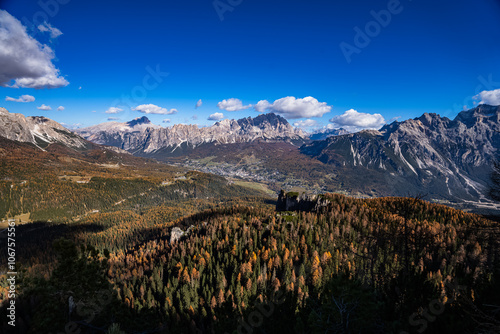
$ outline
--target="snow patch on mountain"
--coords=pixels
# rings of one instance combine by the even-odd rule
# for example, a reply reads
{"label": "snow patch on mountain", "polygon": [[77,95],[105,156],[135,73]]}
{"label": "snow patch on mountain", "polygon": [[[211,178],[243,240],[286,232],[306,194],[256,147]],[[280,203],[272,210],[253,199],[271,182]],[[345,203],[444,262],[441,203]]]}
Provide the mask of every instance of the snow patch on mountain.
{"label": "snow patch on mountain", "polygon": [[52,143],[59,143],[72,148],[82,149],[88,146],[88,142],[81,137],[73,133],[58,123],[52,120],[42,116],[33,116],[25,117],[24,115],[16,113],[10,113],[6,108],[0,108],[0,136],[13,140],[31,143],[42,149]]}

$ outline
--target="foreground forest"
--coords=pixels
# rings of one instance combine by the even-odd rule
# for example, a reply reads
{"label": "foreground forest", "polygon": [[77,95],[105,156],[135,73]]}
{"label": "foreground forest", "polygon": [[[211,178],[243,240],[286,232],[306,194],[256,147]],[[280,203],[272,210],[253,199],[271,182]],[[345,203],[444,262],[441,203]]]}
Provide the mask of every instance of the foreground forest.
{"label": "foreground forest", "polygon": [[[195,198],[181,209],[168,206],[159,206],[138,212],[130,210],[90,215],[77,222],[63,224],[49,223],[30,224],[19,227],[19,262],[24,265],[19,297],[17,301],[18,333],[297,333],[497,333],[500,329],[500,252],[498,224],[475,215],[412,198],[355,199],[339,195],[327,194],[318,198],[317,210],[297,212],[275,211],[275,205],[264,198],[246,196],[219,203]],[[4,287],[1,299],[7,297]]]}

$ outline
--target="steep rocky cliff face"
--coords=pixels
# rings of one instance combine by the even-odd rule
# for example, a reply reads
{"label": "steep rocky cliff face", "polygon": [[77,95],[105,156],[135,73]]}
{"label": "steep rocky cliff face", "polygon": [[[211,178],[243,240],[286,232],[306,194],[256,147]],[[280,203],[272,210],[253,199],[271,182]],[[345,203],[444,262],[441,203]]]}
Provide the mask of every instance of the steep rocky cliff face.
{"label": "steep rocky cliff face", "polygon": [[402,122],[395,122],[382,128],[378,131],[363,131],[358,133],[334,137],[312,143],[301,148],[301,152],[314,157],[327,164],[356,168],[361,171],[368,170],[381,172],[391,182],[398,183],[399,189],[406,182],[433,193],[440,193],[449,198],[476,199],[484,198],[488,188],[492,163],[500,146],[500,106],[481,105],[476,108],[462,112],[453,120],[434,114],[425,114],[420,117]]}
{"label": "steep rocky cliff face", "polygon": [[314,195],[300,194],[293,192],[286,193],[282,190],[279,194],[276,206],[276,211],[298,211],[317,212],[328,205],[329,201],[325,197],[321,195]]}
{"label": "steep rocky cliff face", "polygon": [[59,143],[71,148],[80,149],[87,148],[90,143],[53,120],[40,116],[34,116],[26,117],[22,114],[10,113],[4,108],[0,108],[0,136],[4,137],[8,139],[23,142],[31,143],[42,149],[53,143]]}

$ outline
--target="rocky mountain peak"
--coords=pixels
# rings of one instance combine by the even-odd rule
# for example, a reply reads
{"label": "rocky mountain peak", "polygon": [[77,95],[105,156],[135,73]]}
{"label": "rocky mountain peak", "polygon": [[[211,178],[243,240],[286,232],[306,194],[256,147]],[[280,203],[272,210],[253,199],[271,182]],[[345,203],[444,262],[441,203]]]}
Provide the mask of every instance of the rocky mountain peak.
{"label": "rocky mountain peak", "polygon": [[251,126],[262,127],[267,124],[274,128],[276,128],[281,125],[285,127],[290,126],[287,120],[280,116],[273,113],[266,114],[261,114],[254,118],[250,117],[238,120],[238,124],[241,126]]}
{"label": "rocky mountain peak", "polygon": [[268,122],[271,126],[275,127],[281,124],[281,125],[288,126],[289,124],[287,120],[281,116],[277,115],[273,113],[269,113],[267,114],[262,114],[254,118],[254,124],[255,126],[259,126],[263,123]]}
{"label": "rocky mountain peak", "polygon": [[494,106],[485,104],[481,104],[475,108],[461,112],[456,116],[455,121],[459,121],[465,124],[469,127],[478,121],[482,121],[487,120],[494,122],[498,122],[500,119],[500,106]]}
{"label": "rocky mountain peak", "polygon": [[141,116],[143,117],[134,118],[136,119],[130,121],[126,123],[129,127],[133,127],[137,125],[144,125],[152,124],[150,120],[145,116]]}
{"label": "rocky mountain peak", "polygon": [[224,120],[219,121],[214,124],[214,126],[221,127],[225,127],[230,126],[236,121],[228,119],[224,119]]}
{"label": "rocky mountain peak", "polygon": [[[448,118],[444,117],[442,117],[438,114],[434,113],[424,113],[423,115],[419,117],[414,119],[414,120],[419,122],[420,126],[423,126],[430,129],[434,129],[442,127],[444,124],[448,124],[451,122]],[[404,126],[411,122],[410,120],[402,122],[400,123]]]}
{"label": "rocky mountain peak", "polygon": [[85,148],[89,143],[79,136],[74,134],[60,124],[50,119],[43,116],[34,116],[26,117],[22,114],[10,113],[4,108],[0,108],[0,136],[12,140],[31,143],[42,149],[53,143],[60,143],[68,147],[75,148]]}

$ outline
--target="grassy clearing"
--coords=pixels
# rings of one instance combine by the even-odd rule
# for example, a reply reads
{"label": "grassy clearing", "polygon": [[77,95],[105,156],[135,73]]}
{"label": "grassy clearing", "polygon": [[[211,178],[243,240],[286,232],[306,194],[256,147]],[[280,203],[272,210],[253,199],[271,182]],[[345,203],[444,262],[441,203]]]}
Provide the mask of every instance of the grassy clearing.
{"label": "grassy clearing", "polygon": [[276,194],[275,192],[267,187],[267,185],[261,183],[255,182],[244,181],[238,180],[239,181],[234,181],[234,184],[240,186],[260,191],[262,191],[271,196],[275,196]]}
{"label": "grassy clearing", "polygon": [[217,156],[209,156],[198,160],[199,163],[203,165],[210,166],[217,165],[217,163],[211,161]]}
{"label": "grassy clearing", "polygon": [[89,176],[73,176],[64,175],[58,177],[60,178],[58,179],[71,181],[79,183],[87,183],[90,181],[91,177]]}

